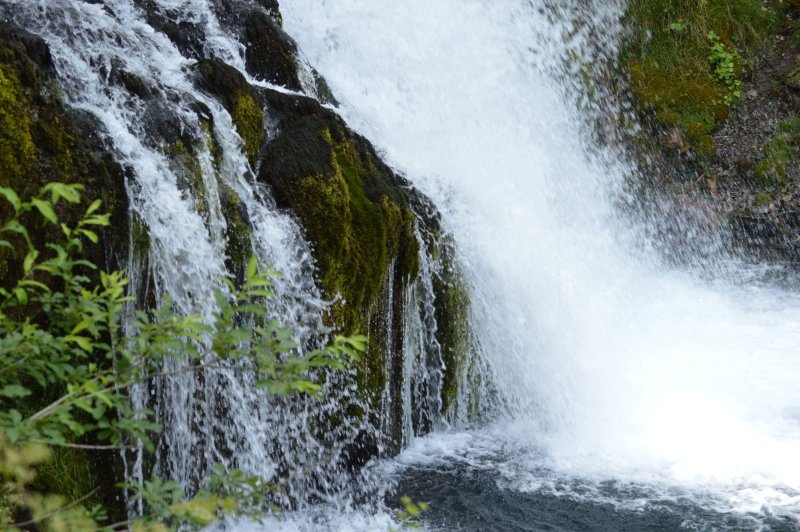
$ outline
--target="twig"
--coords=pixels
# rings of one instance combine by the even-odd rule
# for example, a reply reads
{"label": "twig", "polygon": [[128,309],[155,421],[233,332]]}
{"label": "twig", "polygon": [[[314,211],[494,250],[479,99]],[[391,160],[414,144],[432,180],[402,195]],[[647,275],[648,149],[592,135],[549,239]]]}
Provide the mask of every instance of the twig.
{"label": "twig", "polygon": [[99,486],[87,494],[76,500],[60,508],[47,513],[39,518],[23,522],[14,523],[6,525],[0,523],[0,529],[5,529],[20,528],[25,526],[34,525],[43,521],[54,515],[74,507],[91,497],[100,490]]}

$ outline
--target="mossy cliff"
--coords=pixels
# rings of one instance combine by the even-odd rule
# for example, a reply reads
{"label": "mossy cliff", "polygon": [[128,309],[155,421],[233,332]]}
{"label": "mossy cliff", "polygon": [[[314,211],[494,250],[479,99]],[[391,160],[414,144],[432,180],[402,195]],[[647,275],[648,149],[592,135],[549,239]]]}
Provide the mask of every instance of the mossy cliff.
{"label": "mossy cliff", "polygon": [[[100,265],[111,266],[118,263],[112,255],[110,243],[127,232],[127,207],[123,171],[103,145],[96,132],[98,125],[88,116],[71,112],[63,103],[53,77],[54,71],[49,51],[45,43],[22,30],[5,24],[0,24],[0,186],[13,187],[22,197],[28,197],[50,181],[84,184],[84,198],[103,198],[105,207],[112,215],[112,228],[105,232],[104,246],[96,249],[90,258]],[[22,257],[4,249],[0,254],[0,282],[7,282],[16,275]],[[80,208],[65,208],[59,215],[68,222],[80,214]],[[44,234],[35,229],[32,236],[35,242],[44,242]]]}
{"label": "mossy cliff", "polygon": [[624,19],[627,32],[618,61],[640,120],[648,126],[636,141],[655,163],[642,179],[660,190],[704,204],[718,217],[720,227],[733,237],[729,243],[736,252],[742,249],[763,259],[785,261],[800,267],[800,250],[796,244],[800,235],[800,221],[793,214],[800,203],[800,128],[797,123],[800,111],[800,1],[710,0],[699,1],[631,0]]}
{"label": "mossy cliff", "polygon": [[[239,70],[209,57],[203,27],[185,19],[180,11],[150,0],[134,0],[147,22],[157,31],[167,36],[188,59],[197,88],[215,99],[228,111],[242,142],[253,176],[272,194],[278,207],[294,215],[302,226],[315,258],[317,285],[332,303],[326,319],[333,330],[347,334],[361,333],[370,336],[370,349],[357,371],[358,390],[372,415],[389,415],[389,422],[373,419],[376,426],[388,426],[395,444],[402,434],[405,323],[408,288],[418,279],[420,244],[415,235],[420,223],[413,210],[426,200],[382,162],[380,156],[367,140],[352,131],[336,113],[320,103],[334,101],[322,78],[299,60],[296,45],[282,30],[277,4],[271,0],[220,0],[212,4],[224,30],[242,41],[246,72],[255,79],[292,90],[271,90],[260,84],[250,84]],[[0,38],[0,185],[9,185],[27,196],[47,180],[83,183],[86,198],[102,198],[112,213],[112,227],[95,262],[110,269],[122,266],[114,254],[127,258],[131,239],[135,248],[130,266],[146,276],[149,246],[147,228],[135,215],[129,222],[124,171],[102,143],[102,125],[70,110],[60,98],[52,61],[45,43],[23,32],[3,27]],[[216,140],[213,112],[190,94],[177,94],[157,79],[127,71],[121,60],[102,65],[102,79],[126,104],[137,110],[144,145],[163,154],[181,189],[207,224],[216,210],[205,187],[209,180],[206,148],[218,173],[223,148]],[[436,281],[436,321],[446,360],[444,405],[454,403],[466,349],[466,293],[454,266]],[[227,268],[234,278],[241,278],[241,268],[251,250],[249,219],[237,195],[218,180],[222,213],[227,223]],[[20,256],[0,255],[0,280],[21,263]],[[143,282],[136,300],[154,305],[149,283]],[[187,108],[197,113],[198,121],[182,116]],[[374,455],[375,447],[361,454],[367,459]],[[58,213],[67,220],[76,213]],[[357,418],[365,412],[349,412]]]}
{"label": "mossy cliff", "polygon": [[[420,244],[414,234],[417,221],[413,209],[427,201],[383,163],[370,142],[350,130],[339,116],[314,98],[252,86],[239,71],[219,61],[203,59],[195,67],[197,83],[202,90],[218,99],[230,114],[258,180],[270,189],[278,207],[291,212],[302,225],[316,262],[316,280],[325,297],[333,302],[327,314],[327,322],[336,332],[368,334],[371,346],[358,371],[359,390],[374,412],[389,417],[375,422],[389,427],[396,447],[402,431],[402,395],[405,292],[418,275]],[[438,283],[436,314],[442,324],[439,341],[448,357],[444,405],[452,404],[458,386],[459,357],[466,357],[466,292],[462,290],[456,298],[457,272],[453,268],[446,283]],[[228,23],[246,25],[251,18],[250,6],[244,3],[244,15]],[[274,18],[269,30],[282,33]],[[283,65],[297,73],[297,63]],[[284,68],[281,79],[291,80]],[[326,102],[333,97],[316,95]],[[249,43],[248,54],[255,44]]]}
{"label": "mossy cliff", "polygon": [[[48,47],[44,42],[21,29],[0,23],[0,185],[14,188],[21,197],[29,197],[50,181],[84,184],[83,204],[78,206],[62,206],[58,217],[67,223],[75,222],[93,198],[104,200],[104,207],[112,216],[112,226],[101,233],[102,245],[88,249],[88,259],[106,269],[119,268],[127,251],[126,246],[118,246],[119,242],[128,242],[127,215],[128,209],[123,170],[104,146],[97,133],[99,125],[88,116],[71,111],[64,105],[54,78],[54,68]],[[63,495],[69,500],[75,500],[92,490],[86,487],[102,484],[105,488],[98,497],[110,508],[118,506],[114,500],[114,456],[71,449],[55,451],[53,460],[43,467],[38,482],[42,490]],[[21,247],[16,250],[0,249],[0,284],[8,286],[20,275],[24,251]],[[52,239],[52,227],[31,220],[28,225],[32,241],[42,249],[44,243]],[[7,215],[8,205],[1,205],[0,217]],[[35,407],[34,401],[18,408]],[[37,397],[38,401],[46,401],[48,397]]]}
{"label": "mossy cliff", "polygon": [[[339,297],[330,312],[330,322],[344,333],[369,333],[372,340],[369,356],[361,376],[374,401],[378,400],[386,381],[385,362],[391,358],[391,345],[398,349],[396,332],[380,326],[381,315],[392,312],[399,320],[403,309],[388,307],[401,305],[403,289],[417,277],[419,245],[414,235],[415,220],[408,197],[413,192],[380,159],[373,148],[366,140],[349,130],[338,116],[311,99],[266,90],[267,112],[276,125],[277,134],[268,142],[257,178],[271,187],[279,206],[290,209],[301,220],[319,267],[318,273],[320,285],[329,297]],[[389,293],[396,294],[390,301]]]}

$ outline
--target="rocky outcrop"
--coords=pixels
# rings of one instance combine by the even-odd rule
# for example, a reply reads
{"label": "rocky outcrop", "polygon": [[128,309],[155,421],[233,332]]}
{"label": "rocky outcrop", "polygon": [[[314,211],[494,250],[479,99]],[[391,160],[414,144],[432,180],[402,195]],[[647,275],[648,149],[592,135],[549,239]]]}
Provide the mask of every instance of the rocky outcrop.
{"label": "rocky outcrop", "polygon": [[[356,372],[363,410],[346,413],[357,418],[371,416],[372,426],[387,428],[386,450],[398,450],[402,438],[404,378],[405,320],[409,305],[418,305],[407,296],[420,274],[420,233],[437,267],[432,290],[437,346],[444,359],[433,362],[434,371],[443,372],[440,394],[444,412],[454,404],[466,359],[468,302],[451,245],[439,227],[431,203],[386,165],[368,140],[352,131],[326,103],[335,102],[323,79],[300,59],[295,42],[281,29],[281,17],[275,0],[217,0],[211,4],[225,31],[237,37],[243,46],[244,73],[212,56],[206,44],[208,28],[187,18],[179,6],[166,8],[151,0],[135,0],[149,26],[171,40],[184,56],[195,61],[186,67],[193,75],[197,88],[216,99],[229,112],[253,172],[252,176],[269,192],[278,207],[292,214],[302,226],[316,262],[315,282],[331,303],[326,319],[331,330],[345,334],[368,334],[370,348]],[[149,234],[141,219],[128,220],[125,173],[103,141],[103,125],[69,109],[59,96],[54,68],[46,43],[21,30],[0,25],[0,185],[9,185],[27,196],[50,180],[83,183],[87,199],[101,197],[113,214],[113,223],[100,256],[90,258],[109,268],[124,266],[115,256],[128,258],[128,243],[134,244],[132,268],[148,270]],[[199,158],[210,154],[216,172],[220,172],[221,151],[211,110],[189,94],[174,94],[155,79],[144,79],[113,59],[102,66],[102,77],[127,105],[136,110],[145,145],[161,153],[177,179],[178,189],[193,201],[199,215],[209,224],[209,205]],[[218,179],[221,214],[225,217],[227,269],[238,280],[251,248],[249,219],[236,194]],[[360,439],[351,463],[362,463],[376,454],[379,442]],[[0,280],[21,262],[21,257],[0,253]],[[414,416],[414,428],[421,433],[430,429],[439,411]],[[150,284],[143,282],[136,299],[147,305],[155,305]],[[197,114],[197,123],[180,114],[187,109]],[[275,91],[247,79],[266,82],[281,88]]]}
{"label": "rocky outcrop", "polygon": [[301,219],[318,264],[319,283],[329,297],[338,298],[329,312],[330,322],[346,333],[362,332],[371,336],[370,350],[360,373],[363,389],[368,391],[369,400],[377,408],[388,375],[396,374],[395,370],[387,372],[387,364],[402,351],[403,293],[417,276],[419,245],[414,234],[415,217],[410,207],[409,195],[416,194],[382,162],[368,141],[349,130],[338,116],[311,99],[266,90],[267,111],[278,132],[268,141],[257,179],[271,187],[279,206],[288,208]]}
{"label": "rocky outcrop", "polygon": [[695,2],[655,0],[632,0],[624,20],[628,30],[618,61],[629,82],[621,91],[628,91],[644,130],[623,141],[648,154],[643,184],[667,194],[673,201],[698,205],[718,219],[710,225],[720,228],[732,252],[760,260],[777,261],[800,267],[798,245],[800,238],[794,214],[800,210],[800,97],[798,80],[800,45],[796,38],[800,8],[796,2],[766,3],[756,0],[711,0],[699,8]]}
{"label": "rocky outcrop", "polygon": [[[278,207],[292,212],[302,224],[317,264],[316,279],[325,296],[333,302],[326,319],[335,330],[345,334],[363,333],[370,337],[369,351],[358,371],[359,388],[373,413],[390,419],[374,420],[376,425],[392,427],[389,448],[398,449],[401,436],[405,293],[418,277],[420,245],[414,229],[421,223],[424,234],[435,235],[427,247],[439,255],[435,259],[445,264],[436,281],[436,320],[440,325],[437,339],[446,358],[442,403],[446,409],[454,402],[466,353],[468,301],[455,264],[433,214],[418,216],[414,214],[434,211],[429,202],[384,163],[368,140],[353,132],[336,113],[319,102],[333,100],[315,90],[324,83],[319,78],[315,87],[305,88],[320,99],[250,85],[241,73],[217,60],[200,60],[195,67],[198,86],[215,97],[230,111],[258,180],[270,189]],[[282,31],[275,10],[253,15],[254,4],[231,4],[223,2],[223,19],[239,28],[247,47],[247,62],[250,75],[297,90],[294,80],[300,76],[298,63],[277,57],[296,57],[296,47]],[[432,422],[419,419],[415,427],[422,431],[429,430]],[[253,31],[254,25],[264,26],[264,30]]]}
{"label": "rocky outcrop", "polygon": [[[23,30],[3,23],[0,27],[0,185],[14,188],[23,197],[29,197],[49,182],[81,183],[84,187],[82,207],[64,207],[59,216],[67,223],[74,222],[92,199],[99,198],[104,201],[104,207],[112,216],[112,227],[103,232],[103,245],[92,250],[89,259],[112,270],[121,264],[120,257],[127,252],[116,244],[121,241],[127,242],[127,198],[124,185],[124,171],[107,149],[99,133],[103,128],[91,115],[71,111],[62,101],[54,77],[54,66],[46,43]],[[2,249],[0,253],[0,282],[7,283],[17,276],[23,251]],[[40,245],[46,241],[45,227],[34,226],[33,241]]]}

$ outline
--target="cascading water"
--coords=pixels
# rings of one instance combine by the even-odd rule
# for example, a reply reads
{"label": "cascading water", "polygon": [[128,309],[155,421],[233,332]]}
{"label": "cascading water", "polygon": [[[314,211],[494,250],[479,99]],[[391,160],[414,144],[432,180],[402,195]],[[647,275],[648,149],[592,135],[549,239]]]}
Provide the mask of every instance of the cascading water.
{"label": "cascading water", "polygon": [[[1,0],[0,13],[7,20],[44,38],[53,56],[59,84],[70,107],[95,116],[108,145],[126,171],[131,223],[130,253],[126,264],[139,309],[169,297],[177,312],[212,316],[215,306],[214,290],[222,287],[221,278],[239,276],[244,256],[253,253],[261,264],[278,270],[271,309],[305,349],[319,346],[330,331],[324,320],[330,304],[316,287],[314,260],[297,219],[278,209],[268,189],[257,183],[244,145],[225,106],[197,86],[196,60],[151,25],[150,16],[165,12],[202,32],[199,57],[219,60],[239,71],[252,85],[287,91],[247,76],[244,47],[217,16],[220,4],[214,1],[150,0],[111,0],[100,2],[65,0]],[[180,480],[191,491],[216,462],[280,482],[285,498],[280,502],[302,508],[312,501],[331,501],[346,507],[354,472],[347,465],[354,440],[364,433],[374,434],[379,452],[393,438],[406,443],[420,426],[427,431],[440,416],[442,403],[429,396],[441,394],[444,362],[436,340],[432,277],[439,261],[422,251],[420,258],[424,275],[397,293],[390,279],[382,319],[389,355],[401,346],[399,375],[387,375],[382,411],[370,414],[351,374],[331,375],[325,382],[322,398],[271,398],[256,388],[256,376],[235,367],[164,377],[131,392],[135,407],[152,409],[164,429],[154,456],[141,451],[125,455],[128,478],[139,482],[154,474]],[[299,57],[298,75],[306,93],[317,95],[317,74]],[[386,427],[370,425],[373,418],[390,420]],[[394,337],[393,321],[399,321],[400,341]],[[127,511],[134,515],[143,509],[132,502]],[[266,130],[271,135],[272,119],[266,115]],[[364,415],[343,414],[352,410],[368,410]],[[386,372],[395,373],[399,368],[387,363]]]}
{"label": "cascading water", "polygon": [[[795,380],[800,368],[800,298],[794,289],[752,280],[746,265],[718,254],[702,265],[706,270],[669,268],[640,236],[647,233],[619,211],[627,176],[637,171],[605,149],[586,143],[585,121],[573,102],[574,83],[565,64],[600,47],[612,55],[618,21],[625,6],[620,2],[424,1],[286,0],[281,4],[286,28],[341,101],[343,116],[382,148],[391,162],[442,209],[444,226],[454,234],[460,260],[470,284],[475,333],[500,395],[510,407],[509,418],[480,431],[438,435],[415,441],[399,460],[401,487],[433,499],[435,517],[444,527],[529,529],[538,526],[642,529],[650,527],[795,527],[800,514],[800,392]],[[603,506],[610,504],[633,515],[628,523]]]}
{"label": "cascading water", "polygon": [[[443,232],[453,235],[457,266],[445,264],[419,226],[420,277],[402,291],[387,283],[382,327],[403,332],[401,343],[386,335],[387,352],[401,348],[387,371],[377,427],[358,419],[338,424],[325,434],[313,420],[334,416],[356,401],[355,385],[347,380],[328,380],[323,401],[278,401],[256,392],[252,380],[224,370],[207,371],[199,377],[168,378],[135,393],[136,404],[154,408],[166,429],[155,457],[128,456],[128,474],[138,480],[153,471],[193,484],[216,461],[268,477],[280,470],[289,502],[300,508],[275,527],[315,530],[324,521],[332,528],[385,528],[392,520],[374,497],[398,481],[398,492],[433,501],[432,526],[469,529],[592,528],[618,529],[795,526],[800,512],[800,393],[791,378],[800,367],[800,298],[792,289],[746,279],[745,265],[706,249],[705,271],[669,268],[643,235],[660,234],[620,213],[627,178],[637,170],[585,136],[586,118],[574,103],[576,70],[599,54],[613,54],[622,2],[446,0],[437,1],[283,0],[284,27],[330,84],[347,121],[384,149],[389,160],[438,205]],[[309,346],[324,339],[326,303],[314,281],[314,262],[297,221],[276,208],[268,190],[258,185],[228,110],[198,87],[191,71],[195,62],[148,21],[147,10],[163,11],[202,30],[201,56],[225,61],[258,86],[287,91],[247,76],[244,47],[217,16],[221,0],[0,0],[1,14],[47,40],[67,103],[98,118],[110,147],[126,169],[132,219],[130,270],[135,292],[156,302],[169,293],[178,311],[212,314],[219,276],[235,276],[231,204],[252,229],[243,247],[282,272],[275,285],[274,311]],[[448,373],[439,333],[445,325],[436,314],[437,284],[460,282],[446,269],[455,267],[466,276],[471,329],[460,345],[465,352],[480,346],[480,360],[463,355],[460,371]],[[347,443],[361,430],[393,436],[409,447],[399,459],[370,465],[355,487],[344,456]],[[319,95],[315,72],[301,58],[298,76],[306,94]],[[466,431],[465,419],[497,410],[506,413],[487,426]],[[366,512],[351,512],[354,503],[373,498]],[[240,521],[233,528],[259,528]]]}
{"label": "cascading water", "polygon": [[[72,106],[98,116],[121,163],[130,169],[127,189],[134,218],[142,221],[137,231],[146,233],[150,279],[142,278],[134,256],[143,251],[132,246],[131,271],[133,293],[141,293],[140,285],[148,284],[156,301],[168,294],[179,312],[210,316],[215,307],[213,291],[226,271],[227,221],[222,214],[223,188],[237,200],[253,228],[250,246],[262,264],[271,265],[282,273],[276,280],[275,312],[292,325],[301,343],[324,329],[321,318],[324,304],[311,278],[312,259],[295,221],[277,212],[266,193],[252,185],[250,169],[228,114],[216,101],[196,89],[187,69],[190,63],[163,34],[153,31],[133,3],[125,0],[96,5],[82,1],[12,2],[12,20],[25,27],[36,28],[51,47],[62,87]],[[134,391],[134,402],[140,407],[152,407],[166,429],[153,464],[143,464],[140,453],[129,467],[134,478],[148,478],[150,469],[192,485],[214,462],[239,467],[270,479],[275,469],[276,447],[291,449],[304,435],[281,429],[288,411],[269,403],[255,388],[255,376],[229,371],[206,371],[200,378],[190,375],[160,380],[155,386]],[[209,30],[209,46],[227,57],[237,57],[235,41],[224,38],[208,7],[194,2],[199,17]],[[140,79],[157,97],[148,102],[113,81],[120,73]],[[159,137],[159,120],[192,139],[197,146],[176,147]],[[187,170],[170,154],[197,148],[197,163],[187,184]],[[214,132],[207,131],[197,111],[199,103],[209,112]],[[210,135],[220,147],[218,160],[211,152]]]}

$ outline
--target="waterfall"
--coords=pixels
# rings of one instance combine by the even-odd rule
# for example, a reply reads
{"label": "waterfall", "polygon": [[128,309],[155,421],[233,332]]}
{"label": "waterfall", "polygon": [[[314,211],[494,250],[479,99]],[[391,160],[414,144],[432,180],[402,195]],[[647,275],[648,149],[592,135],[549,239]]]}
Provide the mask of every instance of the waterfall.
{"label": "waterfall", "polygon": [[[339,98],[345,118],[384,150],[386,158],[434,201],[442,212],[442,223],[454,236],[474,307],[474,332],[508,415],[482,431],[441,435],[414,443],[401,462],[415,467],[457,457],[499,471],[500,482],[524,492],[544,490],[616,504],[622,497],[603,482],[634,483],[656,501],[685,496],[717,511],[798,516],[800,476],[796,458],[800,449],[800,393],[795,381],[800,365],[800,298],[791,283],[778,286],[759,280],[747,262],[706,249],[711,258],[701,264],[676,266],[659,253],[663,242],[642,240],[659,232],[621,210],[619,205],[634,205],[625,183],[640,170],[610,149],[594,144],[576,100],[578,69],[603,56],[613,57],[623,2],[424,1],[284,0],[284,25]],[[684,237],[695,248],[701,233],[686,223]],[[639,496],[625,503],[644,505]]]}
{"label": "waterfall", "polygon": [[[136,407],[153,409],[164,429],[155,453],[125,453],[125,476],[137,481],[155,474],[178,479],[191,492],[215,462],[279,481],[283,490],[277,501],[293,511],[268,526],[302,530],[387,528],[396,524],[385,502],[397,488],[454,490],[440,499],[445,529],[460,526],[460,514],[446,514],[452,500],[461,512],[499,510],[512,499],[520,512],[547,496],[596,509],[607,505],[639,515],[649,510],[677,513],[680,526],[709,530],[745,521],[747,528],[800,519],[800,388],[794,382],[800,368],[800,294],[789,276],[779,285],[758,275],[764,267],[721,252],[718,239],[694,223],[636,211],[648,208],[628,187],[643,170],[592,132],[591,121],[599,118],[615,127],[625,109],[616,103],[586,99],[578,79],[616,54],[624,0],[403,0],[281,0],[283,30],[297,41],[295,80],[286,88],[249,73],[248,46],[237,32],[237,5],[274,17],[268,0],[0,0],[2,17],[44,39],[53,56],[59,89],[69,107],[96,117],[106,144],[125,170],[131,225],[127,266],[136,303],[127,311],[154,306],[169,296],[177,312],[212,316],[221,277],[237,278],[247,254],[278,271],[270,311],[295,333],[303,350],[323,345],[330,335],[332,309],[343,302],[320,287],[318,260],[307,230],[258,176],[278,123],[269,106],[263,120],[264,146],[252,146],[223,101],[199,87],[198,59],[223,63],[249,87],[317,107],[372,141],[412,197],[420,274],[404,279],[398,257],[391,257],[366,325],[381,353],[376,397],[363,397],[355,371],[326,378],[322,398],[274,398],[256,390],[255,377],[222,368],[157,380],[131,393]],[[467,504],[462,499],[488,478],[491,486]],[[153,17],[168,12],[181,38]],[[259,529],[254,522],[230,522],[230,529]],[[413,485],[404,480],[416,474],[435,475]],[[700,220],[705,214],[686,208],[675,211]],[[482,496],[493,489],[503,492],[495,501]]]}
{"label": "waterfall", "polygon": [[[167,295],[178,313],[195,313],[210,318],[216,307],[214,290],[223,289],[222,277],[237,279],[247,256],[254,253],[262,266],[277,270],[271,312],[295,334],[302,348],[309,349],[325,344],[332,327],[325,321],[332,302],[325,298],[315,280],[315,260],[297,218],[277,206],[270,189],[254,179],[257,171],[231,114],[220,101],[197,87],[196,58],[212,58],[233,67],[254,86],[300,96],[295,92],[254,79],[247,74],[244,47],[218,17],[219,5],[216,1],[146,1],[4,0],[0,6],[6,19],[41,36],[50,48],[63,97],[71,108],[93,115],[102,126],[101,136],[125,170],[131,226],[127,267],[135,300],[128,312],[160,303]],[[389,357],[400,348],[399,365],[387,362],[381,411],[371,413],[351,372],[326,378],[322,398],[273,398],[256,388],[256,376],[231,367],[162,378],[132,390],[134,406],[151,409],[164,429],[153,455],[141,450],[124,454],[126,477],[139,482],[155,474],[178,480],[191,492],[216,463],[281,483],[280,503],[300,508],[315,500],[345,504],[355,474],[348,465],[357,439],[366,435],[378,441],[377,452],[389,452],[396,438],[399,445],[445,421],[441,400],[444,361],[436,337],[434,269],[444,267],[422,249],[422,276],[399,289],[393,285],[394,262],[386,274],[386,307],[377,313]],[[203,34],[188,52],[154,27],[150,15],[164,12]],[[319,79],[300,55],[298,75],[304,92],[318,97]],[[275,134],[272,117],[264,117],[267,134]],[[128,512],[136,514],[143,509],[131,501]],[[374,419],[387,420],[385,425],[372,423]]]}

